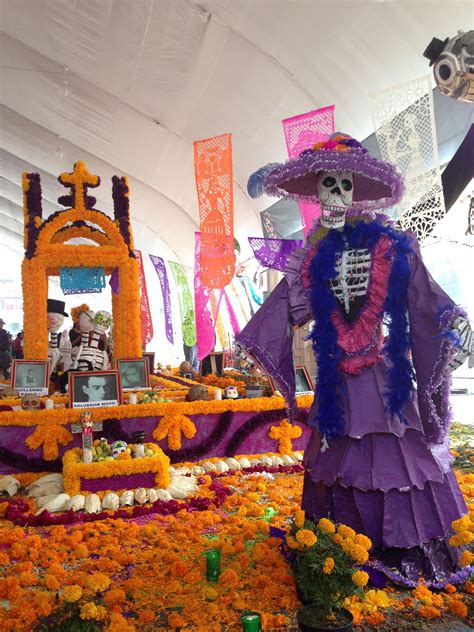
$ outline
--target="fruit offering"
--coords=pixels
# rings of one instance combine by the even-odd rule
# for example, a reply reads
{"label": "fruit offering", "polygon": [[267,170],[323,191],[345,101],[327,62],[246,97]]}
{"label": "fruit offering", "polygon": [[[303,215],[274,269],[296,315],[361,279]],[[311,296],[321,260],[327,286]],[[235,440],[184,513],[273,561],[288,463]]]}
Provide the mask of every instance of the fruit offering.
{"label": "fruit offering", "polygon": [[137,403],[142,404],[161,403],[172,402],[173,400],[161,397],[159,391],[150,390],[145,391],[137,393]]}

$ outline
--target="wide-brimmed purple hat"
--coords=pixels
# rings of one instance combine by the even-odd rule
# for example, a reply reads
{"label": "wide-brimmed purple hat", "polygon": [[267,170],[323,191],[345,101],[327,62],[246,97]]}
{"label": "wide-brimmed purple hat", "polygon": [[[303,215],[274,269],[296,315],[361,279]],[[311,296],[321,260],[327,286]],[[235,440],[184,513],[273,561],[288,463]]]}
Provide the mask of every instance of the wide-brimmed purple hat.
{"label": "wide-brimmed purple hat", "polygon": [[299,156],[285,163],[271,163],[260,169],[249,178],[248,185],[249,195],[254,198],[264,193],[274,196],[291,198],[300,201],[317,201],[317,173],[323,171],[349,171],[353,173],[353,205],[362,210],[376,210],[391,207],[399,202],[403,194],[403,179],[392,164],[373,158],[369,153],[358,141],[345,134],[335,133],[328,141],[316,144],[311,148],[303,151]]}

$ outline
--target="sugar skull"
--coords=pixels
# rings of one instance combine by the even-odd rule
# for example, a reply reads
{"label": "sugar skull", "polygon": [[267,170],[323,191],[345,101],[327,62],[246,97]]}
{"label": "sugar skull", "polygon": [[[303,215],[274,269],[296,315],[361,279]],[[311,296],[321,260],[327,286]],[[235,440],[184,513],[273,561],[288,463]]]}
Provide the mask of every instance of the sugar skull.
{"label": "sugar skull", "polygon": [[114,459],[117,459],[121,453],[125,452],[127,450],[128,446],[126,442],[120,440],[114,442],[111,447],[112,451],[112,455]]}
{"label": "sugar skull", "polygon": [[31,411],[40,409],[40,398],[38,394],[32,393],[28,393],[23,396],[21,402],[21,406],[23,410],[27,411]]}
{"label": "sugar skull", "polygon": [[352,206],[353,190],[353,177],[351,172],[345,171],[323,171],[317,174],[317,184],[318,198],[322,209],[321,224],[328,228],[340,228],[344,226],[346,213],[348,209]]}
{"label": "sugar skull", "polygon": [[231,385],[226,387],[224,392],[225,394],[226,399],[237,399],[238,397],[238,391],[236,387]]}

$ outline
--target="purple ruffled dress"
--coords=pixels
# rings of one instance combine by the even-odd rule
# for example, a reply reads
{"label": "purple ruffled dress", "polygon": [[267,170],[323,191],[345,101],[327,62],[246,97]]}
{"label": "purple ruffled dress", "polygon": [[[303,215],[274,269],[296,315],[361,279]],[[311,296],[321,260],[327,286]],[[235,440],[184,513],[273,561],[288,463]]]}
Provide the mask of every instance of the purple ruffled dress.
{"label": "purple ruffled dress", "polygon": [[[363,349],[368,336],[376,340],[381,332],[383,301],[387,292],[388,259],[380,255],[378,271],[376,252],[373,248],[368,293],[358,327],[342,323],[338,329],[338,344],[344,351],[339,367],[345,427],[344,436],[328,439],[328,449],[321,449],[321,433],[314,428],[305,452],[305,473],[302,508],[315,519],[327,516],[369,536],[378,559],[389,567],[397,567],[404,576],[416,581],[420,574],[431,580],[441,580],[455,569],[456,553],[446,543],[452,521],[466,513],[466,506],[451,466],[448,444],[450,374],[447,364],[450,357],[451,343],[445,333],[454,319],[462,312],[433,280],[415,247],[408,257],[410,268],[406,306],[409,316],[412,361],[416,373],[417,389],[403,409],[404,420],[387,413],[388,360],[380,352],[382,343],[368,344],[366,353],[349,353],[356,348]],[[293,327],[303,325],[313,318],[307,290],[303,283],[309,248],[299,248],[289,259],[285,276],[237,339],[275,379],[286,398],[290,409],[294,408],[294,373],[292,353]],[[318,401],[316,397],[309,413],[308,422],[313,426],[318,413]]]}

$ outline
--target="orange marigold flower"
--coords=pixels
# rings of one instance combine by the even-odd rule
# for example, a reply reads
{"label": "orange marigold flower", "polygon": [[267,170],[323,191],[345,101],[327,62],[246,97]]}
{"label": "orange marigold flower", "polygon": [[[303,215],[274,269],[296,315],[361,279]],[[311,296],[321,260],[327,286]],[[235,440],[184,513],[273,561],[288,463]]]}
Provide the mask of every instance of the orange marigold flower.
{"label": "orange marigold flower", "polygon": [[449,610],[454,614],[459,617],[463,618],[467,616],[468,612],[468,609],[465,603],[458,599],[454,599],[449,605]]}
{"label": "orange marigold flower", "polygon": [[352,576],[352,580],[355,585],[359,587],[363,587],[367,584],[369,577],[367,573],[359,570],[355,572]]}
{"label": "orange marigold flower", "polygon": [[353,538],[356,534],[356,532],[350,527],[346,525],[342,524],[338,527],[337,531],[342,537],[347,538]]}
{"label": "orange marigold flower", "polygon": [[470,581],[469,581],[464,584],[464,590],[469,594],[474,594],[474,582]]}
{"label": "orange marigold flower", "polygon": [[180,615],[174,612],[168,615],[168,624],[171,628],[175,629],[176,628],[184,627],[186,623],[185,619]]}
{"label": "orange marigold flower", "polygon": [[326,518],[322,518],[317,522],[317,527],[322,531],[329,534],[334,534],[336,530],[335,526],[332,521]]}
{"label": "orange marigold flower", "polygon": [[368,537],[363,534],[356,534],[353,539],[353,540],[356,544],[360,545],[365,549],[368,551],[372,548],[372,541]]}
{"label": "orange marigold flower", "polygon": [[421,616],[428,619],[436,618],[441,616],[441,611],[433,606],[425,606],[421,605],[418,611]]}
{"label": "orange marigold flower", "polygon": [[369,614],[365,619],[366,624],[377,626],[381,624],[385,619],[384,615],[379,611],[376,611],[371,614]]}
{"label": "orange marigold flower", "polygon": [[445,586],[444,590],[449,594],[452,594],[456,592],[457,590],[455,586],[449,583]]}
{"label": "orange marigold flower", "polygon": [[293,536],[287,535],[286,538],[286,544],[287,544],[289,548],[296,550],[296,549],[300,549],[300,546]]}
{"label": "orange marigold flower", "polygon": [[209,587],[204,588],[203,593],[203,597],[208,601],[215,601],[218,597],[219,595],[217,590],[209,586]]}
{"label": "orange marigold flower", "polygon": [[302,529],[297,532],[295,537],[297,542],[307,547],[311,547],[317,543],[317,538],[315,534],[311,531],[306,529]]}
{"label": "orange marigold flower", "polygon": [[82,596],[83,592],[81,586],[75,584],[65,587],[62,591],[61,596],[64,601],[72,603],[78,601]]}
{"label": "orange marigold flower", "polygon": [[48,573],[44,577],[44,581],[43,579],[44,586],[50,590],[55,591],[59,589],[61,584],[60,583],[56,577],[56,576]]}
{"label": "orange marigold flower", "polygon": [[104,600],[109,607],[111,607],[115,605],[119,605],[123,604],[126,600],[126,595],[124,590],[120,589],[111,589],[104,595]]}
{"label": "orange marigold flower", "polygon": [[334,569],[335,563],[333,558],[329,557],[327,557],[324,562],[323,569],[323,573],[326,574],[331,574],[332,570]]}
{"label": "orange marigold flower", "polygon": [[461,544],[467,544],[471,543],[474,538],[474,534],[472,532],[464,530],[459,533],[458,534],[458,539]]}
{"label": "orange marigold flower", "polygon": [[468,515],[464,515],[464,516],[452,522],[452,528],[455,532],[459,532],[458,533],[463,531],[470,530],[471,526],[471,521]]}
{"label": "orange marigold flower", "polygon": [[234,569],[227,569],[222,572],[219,578],[219,583],[225,586],[231,587],[235,587],[239,585],[239,576]]}
{"label": "orange marigold flower", "polygon": [[344,538],[339,534],[337,533],[332,536],[332,541],[337,545],[342,545],[344,540]]}
{"label": "orange marigold flower", "polygon": [[458,534],[454,536],[452,536],[449,540],[449,545],[452,547],[456,548],[461,546],[462,544]]}
{"label": "orange marigold flower", "polygon": [[305,511],[303,510],[297,510],[295,513],[295,518],[294,520],[295,524],[299,529],[303,527],[305,520]]}

